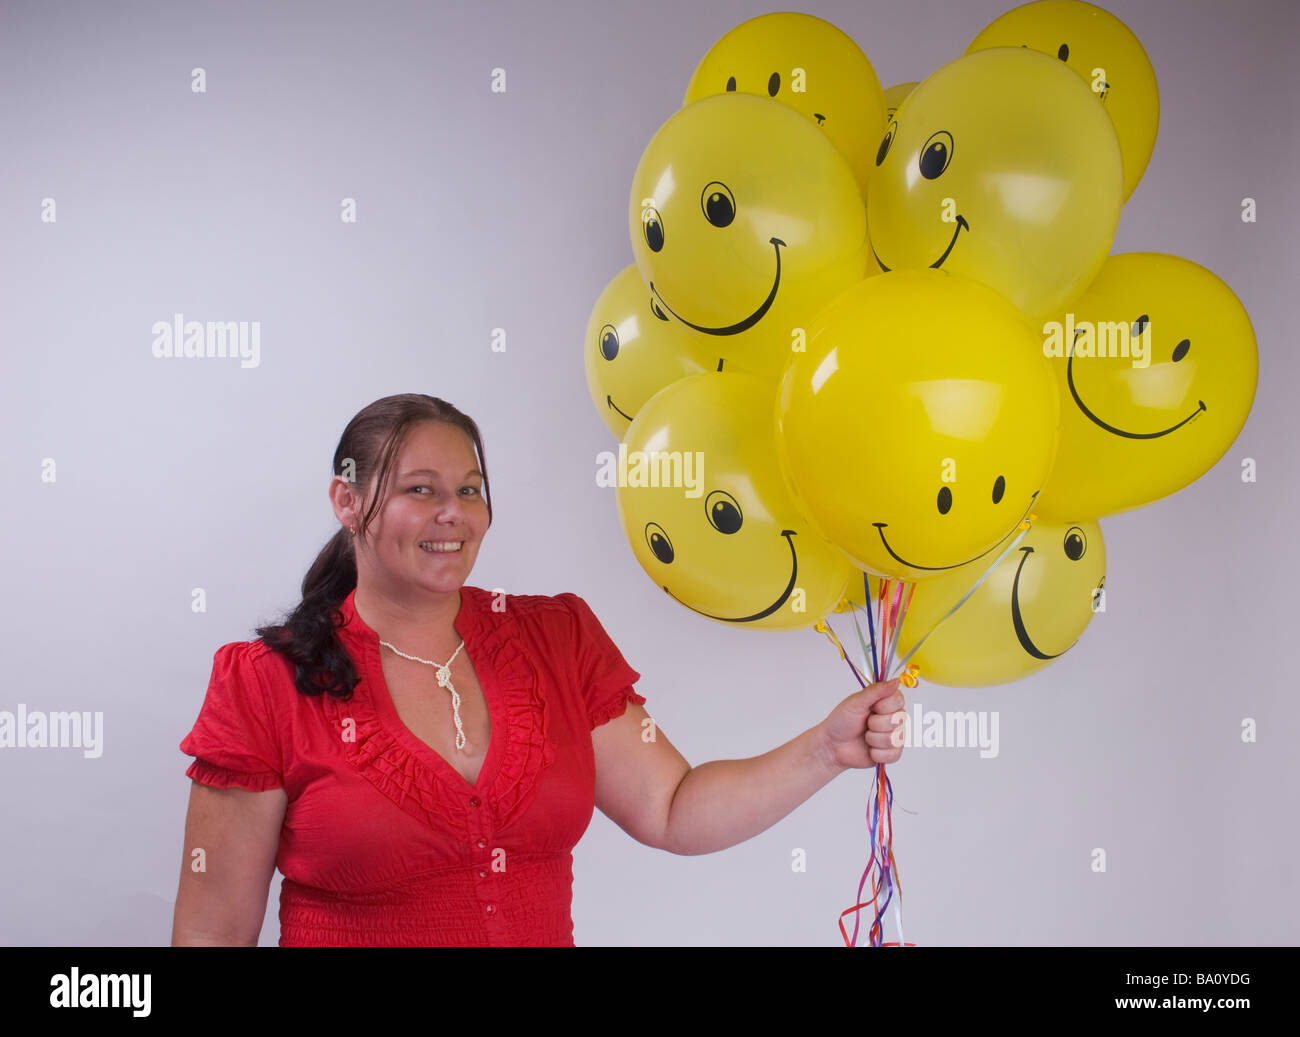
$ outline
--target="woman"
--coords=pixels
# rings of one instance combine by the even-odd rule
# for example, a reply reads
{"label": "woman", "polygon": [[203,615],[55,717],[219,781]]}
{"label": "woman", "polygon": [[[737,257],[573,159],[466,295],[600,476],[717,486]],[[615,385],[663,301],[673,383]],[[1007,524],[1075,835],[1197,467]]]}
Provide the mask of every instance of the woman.
{"label": "woman", "polygon": [[843,770],[898,761],[893,715],[904,706],[896,681],[874,685],[846,698],[822,723],[763,756],[690,766],[651,720],[633,686],[638,679],[581,597],[495,594],[466,584],[493,512],[478,426],[456,408],[432,396],[405,394],[377,400],[350,421],[336,450],[330,494],[340,527],[303,579],[303,599],[282,624],[258,628],[259,640],[221,646],[199,719],[180,747],[194,759],[173,945],[256,945],[275,866],[283,872],[280,945],[572,944],[570,852],[588,825],[595,805],[641,843],[684,855],[720,851],[767,829]]}

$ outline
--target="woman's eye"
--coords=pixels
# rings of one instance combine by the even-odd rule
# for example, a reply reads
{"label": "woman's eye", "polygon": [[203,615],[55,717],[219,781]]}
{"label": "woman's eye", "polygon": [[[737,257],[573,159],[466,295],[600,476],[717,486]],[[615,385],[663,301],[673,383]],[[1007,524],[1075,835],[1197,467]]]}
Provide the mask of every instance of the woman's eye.
{"label": "woman's eye", "polygon": [[[428,490],[432,493],[432,488],[426,485],[421,484],[410,488],[408,492],[415,493],[421,490]],[[469,486],[461,487],[462,491],[467,491],[471,494],[476,495],[480,492],[477,487]]]}

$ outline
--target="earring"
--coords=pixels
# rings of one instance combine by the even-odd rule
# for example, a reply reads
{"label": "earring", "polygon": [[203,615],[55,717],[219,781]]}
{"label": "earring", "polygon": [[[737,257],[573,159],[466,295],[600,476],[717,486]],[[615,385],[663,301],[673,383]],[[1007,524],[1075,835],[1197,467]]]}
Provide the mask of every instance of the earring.
{"label": "earring", "polygon": [[349,527],[349,531],[352,536],[355,536],[357,530],[353,527]]}

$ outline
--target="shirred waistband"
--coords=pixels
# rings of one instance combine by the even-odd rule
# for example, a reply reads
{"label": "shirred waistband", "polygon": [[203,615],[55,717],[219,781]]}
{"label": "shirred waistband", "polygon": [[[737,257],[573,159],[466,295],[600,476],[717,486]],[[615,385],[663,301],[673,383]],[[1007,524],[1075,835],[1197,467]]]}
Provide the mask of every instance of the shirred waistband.
{"label": "shirred waistband", "polygon": [[283,878],[280,897],[281,946],[573,946],[572,903],[572,855],[567,853],[548,855],[510,854],[505,871],[493,872],[488,862],[436,870],[393,890],[352,894],[324,890]]}

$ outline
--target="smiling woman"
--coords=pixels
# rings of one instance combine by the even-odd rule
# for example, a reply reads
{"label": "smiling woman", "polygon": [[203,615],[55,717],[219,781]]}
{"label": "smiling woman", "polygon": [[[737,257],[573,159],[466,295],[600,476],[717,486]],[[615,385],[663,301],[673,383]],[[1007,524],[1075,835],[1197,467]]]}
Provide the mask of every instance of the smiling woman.
{"label": "smiling woman", "polygon": [[572,851],[597,807],[644,844],[685,854],[721,849],[763,831],[845,767],[897,760],[888,715],[865,722],[873,704],[892,712],[902,705],[885,684],[850,697],[830,719],[762,757],[690,767],[648,716],[633,686],[638,679],[582,597],[493,593],[466,583],[492,518],[487,468],[476,423],[442,399],[408,393],[375,401],[348,424],[335,453],[330,498],[340,527],[303,579],[302,600],[280,624],[260,627],[257,639],[218,648],[206,700],[181,749],[195,758],[173,944],[257,943],[274,868],[281,869],[280,945],[572,945]]}

